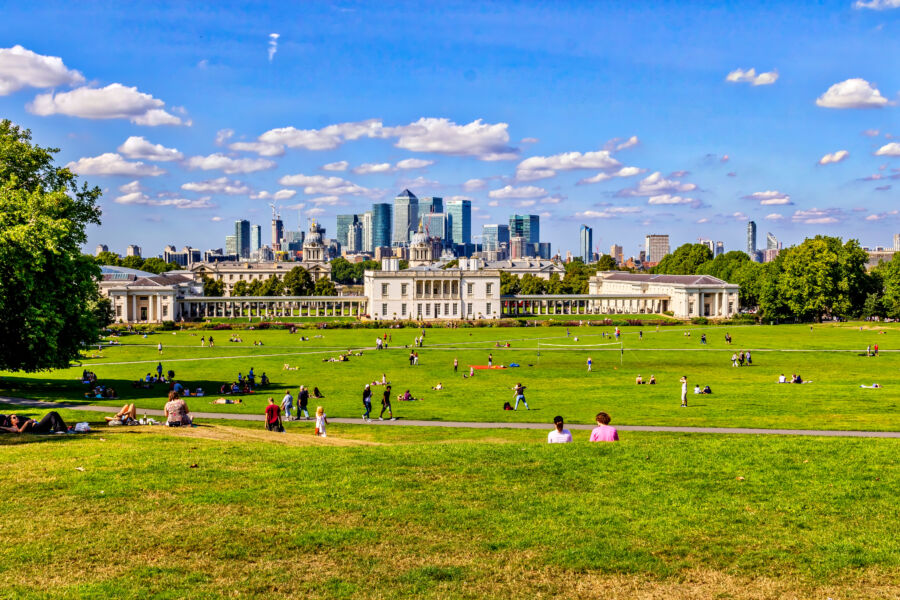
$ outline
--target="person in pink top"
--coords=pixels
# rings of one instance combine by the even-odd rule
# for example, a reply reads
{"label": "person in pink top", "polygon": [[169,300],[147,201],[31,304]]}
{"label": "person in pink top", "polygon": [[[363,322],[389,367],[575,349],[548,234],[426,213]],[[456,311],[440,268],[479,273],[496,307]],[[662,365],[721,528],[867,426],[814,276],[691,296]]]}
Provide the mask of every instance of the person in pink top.
{"label": "person in pink top", "polygon": [[609,426],[611,419],[609,415],[604,412],[599,412],[596,416],[597,427],[592,430],[589,441],[592,442],[610,442],[619,441],[617,430],[613,427]]}

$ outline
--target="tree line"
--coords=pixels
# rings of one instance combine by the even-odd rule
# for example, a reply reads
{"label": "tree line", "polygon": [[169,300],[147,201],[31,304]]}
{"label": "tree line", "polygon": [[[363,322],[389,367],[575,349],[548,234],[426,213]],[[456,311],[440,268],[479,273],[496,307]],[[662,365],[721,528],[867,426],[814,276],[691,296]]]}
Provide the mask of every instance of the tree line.
{"label": "tree line", "polygon": [[98,265],[119,266],[148,272],[156,274],[161,274],[169,271],[181,269],[182,267],[176,263],[172,262],[167,263],[162,259],[155,257],[149,257],[145,259],[138,256],[133,256],[119,257],[116,253],[105,251],[92,258]]}

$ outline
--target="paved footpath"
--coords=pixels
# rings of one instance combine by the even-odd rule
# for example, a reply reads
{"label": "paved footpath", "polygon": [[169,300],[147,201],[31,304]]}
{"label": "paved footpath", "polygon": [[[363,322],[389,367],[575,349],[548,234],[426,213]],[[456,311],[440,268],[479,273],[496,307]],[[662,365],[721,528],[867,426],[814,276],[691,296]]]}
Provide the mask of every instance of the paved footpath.
{"label": "paved footpath", "polygon": [[[633,426],[616,424],[616,429],[623,431],[756,435],[782,435],[844,437],[900,438],[900,432],[888,431],[812,430],[746,428],[656,426]],[[371,425],[491,429],[499,428],[549,430],[553,425],[545,423],[477,422],[409,420],[401,418],[395,421],[370,421]],[[107,413],[116,413],[120,408],[113,406],[85,405],[74,403],[58,403],[18,398],[0,397],[0,405],[9,404],[42,410],[58,408]],[[192,412],[193,417],[200,419],[218,419],[263,422],[264,416],[259,414]],[[364,419],[344,418],[329,418],[329,422],[349,424],[365,424]],[[139,415],[164,416],[164,411],[153,409],[138,409]],[[590,430],[595,426],[584,424],[567,424],[567,429]]]}

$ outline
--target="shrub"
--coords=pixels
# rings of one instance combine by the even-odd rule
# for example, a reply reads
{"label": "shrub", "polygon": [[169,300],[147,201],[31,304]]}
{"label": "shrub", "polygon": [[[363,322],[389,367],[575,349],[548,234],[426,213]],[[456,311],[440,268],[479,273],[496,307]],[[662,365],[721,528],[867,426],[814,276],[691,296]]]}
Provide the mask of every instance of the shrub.
{"label": "shrub", "polygon": [[705,317],[694,317],[691,319],[691,323],[697,325],[708,325],[709,323],[709,319]]}

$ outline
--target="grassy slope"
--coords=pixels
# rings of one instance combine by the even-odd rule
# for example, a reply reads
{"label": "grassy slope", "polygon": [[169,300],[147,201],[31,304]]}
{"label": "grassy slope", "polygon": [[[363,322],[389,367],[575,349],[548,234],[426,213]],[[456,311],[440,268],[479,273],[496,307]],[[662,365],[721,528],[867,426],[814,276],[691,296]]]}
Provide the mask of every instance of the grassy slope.
{"label": "grassy slope", "polygon": [[[808,326],[694,328],[692,337],[684,337],[682,328],[647,328],[641,341],[635,328],[624,328],[625,362],[620,366],[618,351],[609,347],[572,351],[544,345],[538,357],[536,343],[574,345],[576,335],[582,345],[609,342],[598,334],[613,331],[610,327],[573,328],[568,339],[563,328],[428,329],[418,368],[409,367],[404,344],[411,344],[418,330],[392,330],[393,348],[383,352],[368,351],[346,363],[322,363],[322,358],[335,356],[341,348],[371,346],[378,330],[324,330],[322,338],[300,343],[299,336],[280,331],[242,331],[243,344],[228,343],[228,332],[214,332],[218,345],[213,349],[199,347],[200,332],[123,337],[124,345],[103,350],[103,358],[85,360],[85,365],[118,390],[123,398],[108,405],[134,401],[141,407],[162,408],[165,389],[133,390],[128,382],[156,368],[158,340],[164,344],[163,364],[191,387],[201,385],[209,392],[253,366],[257,374],[268,372],[274,387],[244,399],[244,406],[215,406],[218,412],[261,412],[268,394],[280,396],[286,387],[319,386],[327,396],[323,403],[331,416],[360,416],[362,385],[387,373],[396,393],[408,388],[424,401],[394,404],[398,415],[407,418],[489,421],[550,421],[555,414],[562,414],[571,422],[590,422],[597,410],[607,410],[618,424],[643,424],[899,430],[900,422],[900,353],[885,353],[875,359],[859,355],[868,344],[878,344],[883,350],[896,349],[900,327],[859,328],[859,324]],[[78,400],[85,389],[76,380],[82,368],[28,376],[8,375],[0,383],[1,394],[60,400]],[[519,362],[523,368],[478,373],[472,380],[452,373],[452,359],[458,357],[463,372],[468,364],[485,364],[490,351],[496,363]],[[690,396],[690,409],[679,409],[680,375],[688,374],[690,382],[712,386],[713,396]],[[518,380],[528,385],[527,398],[534,411],[505,412],[500,409]],[[743,348],[754,349],[754,367],[738,369],[730,367],[730,354]],[[779,373],[799,372],[814,384],[799,386],[775,385]],[[634,386],[635,375],[657,375],[658,386]],[[213,410],[208,398],[189,401],[194,411]],[[886,387],[881,390],[859,389],[859,385],[877,381]],[[595,371],[588,376],[584,367],[587,356],[593,357]],[[512,349],[493,348],[497,341],[511,341]],[[724,331],[732,333],[734,346],[724,345]],[[429,390],[439,380],[447,388],[440,393]],[[702,347],[699,334],[707,331],[710,343]],[[281,371],[284,362],[301,368],[296,371]],[[261,348],[251,344],[257,339],[266,342]]]}
{"label": "grassy slope", "polygon": [[427,430],[333,425],[327,441],[300,434],[271,434],[255,429],[214,426],[181,431],[109,430],[85,436],[7,439],[1,454],[17,475],[0,479],[0,515],[8,525],[0,534],[0,597],[222,598],[239,596],[344,598],[467,597],[760,597],[896,597],[900,592],[900,542],[895,534],[899,477],[896,440],[628,434],[616,445],[547,446],[543,432]]}

